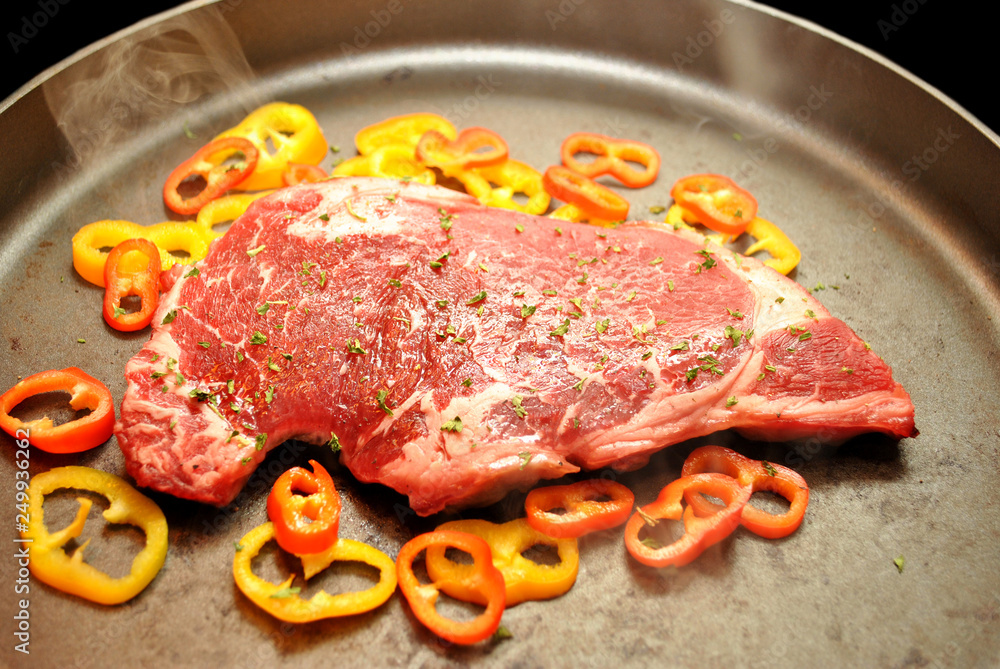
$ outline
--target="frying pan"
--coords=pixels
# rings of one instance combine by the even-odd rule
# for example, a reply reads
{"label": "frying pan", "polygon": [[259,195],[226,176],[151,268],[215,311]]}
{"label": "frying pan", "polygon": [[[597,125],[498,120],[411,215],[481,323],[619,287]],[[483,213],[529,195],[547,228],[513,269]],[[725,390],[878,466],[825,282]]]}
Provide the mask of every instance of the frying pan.
{"label": "frying pan", "polygon": [[[11,159],[0,164],[0,385],[40,370],[77,365],[105,380],[119,402],[124,391],[123,366],[149,336],[108,330],[99,315],[100,292],[73,272],[68,240],[81,225],[109,217],[153,224],[168,217],[158,194],[166,174],[201,143],[263,101],[280,99],[303,104],[316,114],[330,143],[349,155],[355,130],[388,116],[418,110],[438,111],[460,126],[483,125],[504,135],[516,157],[541,168],[555,161],[562,136],[572,129],[630,136],[656,145],[664,158],[660,181],[628,195],[635,218],[666,202],[672,178],[700,170],[730,174],[755,193],[764,216],[782,226],[804,253],[794,277],[871,344],[914,398],[919,436],[899,443],[869,434],[844,443],[754,443],[727,432],[669,447],[635,473],[594,472],[629,484],[643,504],[675,477],[690,450],[707,442],[728,445],[750,456],[794,465],[811,485],[812,497],[805,524],[791,537],[771,542],[740,530],[681,570],[652,570],[632,562],[614,530],[580,540],[581,568],[575,588],[555,601],[521,603],[503,615],[512,638],[461,649],[441,642],[421,627],[398,596],[371,614],[298,626],[283,624],[257,609],[237,591],[230,576],[234,542],[266,518],[263,492],[279,471],[315,456],[332,471],[345,500],[342,533],[394,555],[407,539],[457,514],[421,519],[408,512],[404,498],[380,486],[358,484],[329,454],[291,442],[275,450],[234,505],[218,510],[152,493],[170,523],[170,552],[162,572],[140,596],[117,608],[94,605],[30,581],[30,658],[14,651],[17,564],[0,559],[2,663],[17,666],[229,666],[295,665],[486,666],[994,666],[1000,657],[1000,496],[996,460],[1000,447],[997,350],[1000,343],[1000,207],[996,186],[1000,162],[997,135],[921,82],[825,32],[755,6],[731,2],[634,2],[626,14],[613,2],[355,2],[230,0],[187,4],[99,43],[57,69],[43,86],[26,91],[0,111],[0,131]],[[224,58],[230,76],[199,78],[205,94],[154,109],[140,106],[66,116],[66,101],[121,100],[125,93],[106,84],[65,95],[69,85],[109,71],[105,60],[149,36],[211,29],[219,46],[230,34],[247,60]],[[111,573],[123,574],[142,537],[126,528],[103,528],[93,510],[88,559]],[[111,443],[78,456],[55,456],[31,450],[31,473],[76,463],[124,474],[122,455]],[[13,441],[4,437],[0,479],[10,541],[15,511]],[[501,521],[519,515],[524,493],[514,492],[496,506],[462,513]],[[56,495],[46,505],[46,523],[60,528],[76,510],[71,495]],[[322,578],[326,588],[359,587],[371,574],[349,567]],[[273,577],[290,566],[272,552],[257,566]]]}

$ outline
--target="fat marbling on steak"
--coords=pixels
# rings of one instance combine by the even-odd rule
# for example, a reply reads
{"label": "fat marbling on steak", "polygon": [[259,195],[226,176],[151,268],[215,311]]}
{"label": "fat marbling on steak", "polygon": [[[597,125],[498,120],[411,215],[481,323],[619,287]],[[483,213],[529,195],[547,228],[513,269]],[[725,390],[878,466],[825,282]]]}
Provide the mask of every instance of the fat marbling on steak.
{"label": "fat marbling on steak", "polygon": [[115,433],[138,485],[217,505],[229,503],[272,448],[291,437],[316,444],[340,443],[341,460],[361,481],[382,483],[408,496],[418,514],[493,501],[512,489],[589,468],[639,468],[658,448],[731,427],[760,438],[783,440],[821,433],[831,439],[875,430],[899,437],[915,435],[912,403],[887,366],[844,322],[833,317],[802,287],[757,261],[651,223],[628,222],[613,230],[484,207],[470,197],[445,188],[373,179],[344,178],[283,189],[255,202],[195,267],[176,278],[157,311],[151,339],[125,368],[128,385]]}

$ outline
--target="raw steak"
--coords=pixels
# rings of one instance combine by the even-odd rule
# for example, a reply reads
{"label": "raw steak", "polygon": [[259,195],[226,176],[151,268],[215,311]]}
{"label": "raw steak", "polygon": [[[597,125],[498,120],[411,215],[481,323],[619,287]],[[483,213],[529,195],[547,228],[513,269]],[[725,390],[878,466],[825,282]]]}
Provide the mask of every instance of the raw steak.
{"label": "raw steak", "polygon": [[731,427],[761,438],[784,440],[820,433],[829,440],[875,430],[899,437],[915,435],[912,403],[883,360],[800,286],[762,264],[661,225],[630,222],[612,230],[482,207],[470,197],[443,188],[380,180],[347,178],[283,189],[254,203],[192,272],[180,273],[159,307],[151,339],[126,367],[128,386],[115,432],[137,484],[217,506],[230,502],[270,449],[291,437],[317,444],[340,443],[341,460],[360,481],[379,482],[405,494],[418,514],[498,500],[509,490],[584,469],[640,467],[658,448]]}

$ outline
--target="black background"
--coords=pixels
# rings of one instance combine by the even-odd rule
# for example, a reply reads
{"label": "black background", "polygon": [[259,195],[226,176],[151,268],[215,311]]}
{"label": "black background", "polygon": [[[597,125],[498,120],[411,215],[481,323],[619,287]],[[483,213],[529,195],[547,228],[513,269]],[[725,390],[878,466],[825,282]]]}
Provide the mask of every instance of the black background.
{"label": "black background", "polygon": [[[1000,132],[1000,113],[995,102],[996,66],[1000,62],[991,42],[997,40],[992,19],[996,11],[982,9],[988,5],[938,0],[904,0],[851,3],[831,2],[792,2],[775,0],[762,3],[814,22],[883,55],[945,93],[994,130]],[[152,15],[182,3],[168,0],[147,0],[113,5],[83,0],[5,0],[0,19],[3,85],[0,89],[0,99],[5,98],[47,67],[53,65],[94,41]],[[23,19],[41,11],[40,2],[59,11],[15,53],[8,34],[22,32]],[[885,35],[879,21],[891,26],[894,14],[900,28]]]}

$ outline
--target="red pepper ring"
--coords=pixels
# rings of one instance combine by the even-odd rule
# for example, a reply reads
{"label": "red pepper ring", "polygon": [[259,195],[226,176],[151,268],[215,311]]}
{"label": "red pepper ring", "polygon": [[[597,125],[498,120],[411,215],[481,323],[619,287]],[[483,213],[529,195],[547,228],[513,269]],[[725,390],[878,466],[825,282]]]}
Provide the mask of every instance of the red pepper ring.
{"label": "red pepper ring", "polygon": [[445,171],[453,169],[468,169],[499,164],[508,159],[509,151],[507,143],[499,134],[482,127],[470,127],[461,131],[453,141],[441,132],[432,128],[422,135],[415,149],[415,156],[418,161],[430,167],[436,167]]}
{"label": "red pepper ring", "polygon": [[282,174],[282,180],[285,186],[291,186],[303,183],[313,183],[327,179],[329,176],[322,168],[317,165],[298,163],[289,163],[287,168]]}
{"label": "red pepper ring", "polygon": [[[276,480],[267,500],[268,515],[275,527],[275,538],[281,548],[294,554],[311,554],[323,551],[330,547],[338,538],[341,507],[340,497],[328,472],[317,461],[309,460],[313,473],[301,467],[294,467],[286,471]],[[303,492],[307,495],[299,495],[294,491]]]}
{"label": "red pepper ring", "polygon": [[[607,174],[614,177],[630,188],[638,188],[647,186],[653,183],[659,174],[661,159],[659,154],[652,146],[638,141],[617,139],[594,133],[578,132],[571,135],[565,139],[561,147],[561,159],[564,166],[591,179]],[[575,159],[578,153],[586,153],[598,156],[593,161],[585,163]],[[632,167],[629,162],[640,163],[643,167],[642,171]]]}
{"label": "red pepper ring", "polygon": [[[534,529],[552,538],[577,538],[591,532],[612,528],[626,522],[634,505],[634,495],[630,489],[619,483],[604,479],[590,479],[567,485],[548,486],[531,490],[525,499],[526,521]],[[560,514],[552,511],[560,508],[565,512]]]}
{"label": "red pepper ring", "polygon": [[676,181],[671,190],[671,195],[677,204],[694,215],[700,223],[715,231],[736,237],[741,234],[756,216],[758,208],[758,204],[754,196],[727,177],[713,174],[698,174],[684,177]]}
{"label": "red pepper ring", "polygon": [[[419,621],[440,637],[454,643],[466,645],[473,644],[488,638],[498,629],[506,603],[504,575],[493,565],[491,549],[486,541],[478,536],[462,532],[439,530],[419,535],[405,544],[399,552],[396,560],[398,584],[412,611]],[[440,593],[438,583],[421,584],[413,570],[413,561],[423,550],[434,546],[453,547],[470,554],[473,559],[473,571],[466,576],[468,586],[481,593],[487,603],[485,610],[472,620],[458,621],[443,616],[437,612],[435,605]]]}
{"label": "red pepper ring", "polygon": [[[16,439],[26,438],[30,444],[50,453],[76,453],[101,445],[111,438],[115,421],[115,415],[112,395],[105,385],[76,367],[60,370],[49,370],[32,375],[20,381],[0,397],[0,428]],[[61,391],[70,393],[70,406],[75,410],[90,409],[91,413],[78,419],[54,426],[50,418],[46,417],[25,423],[8,413],[24,400],[40,393]]]}
{"label": "red pepper ring", "polygon": [[[741,522],[748,530],[766,538],[779,538],[789,535],[801,525],[809,498],[809,488],[803,477],[793,470],[783,466],[750,459],[730,449],[718,446],[705,446],[697,449],[689,455],[682,468],[682,475],[686,476],[709,471],[722,473],[737,479],[741,485],[751,488],[752,492],[763,491],[775,492],[790,501],[790,508],[782,515],[771,514],[747,503],[741,514]],[[722,508],[698,493],[689,492],[684,494],[687,502],[699,516],[707,516]]]}
{"label": "red pepper ring", "polygon": [[[218,197],[248,178],[253,172],[258,162],[259,152],[251,141],[242,137],[230,136],[213,140],[202,147],[190,158],[182,163],[168,176],[163,189],[163,197],[166,205],[174,212],[184,215],[196,214],[205,204]],[[195,196],[186,198],[177,190],[185,180],[194,176],[199,176],[206,180],[206,186]],[[225,160],[237,152],[242,152],[244,158],[241,163],[230,165],[225,164]]]}
{"label": "red pepper ring", "polygon": [[[651,567],[683,566],[691,562],[707,548],[731,534],[740,523],[740,515],[751,494],[750,488],[741,486],[735,478],[716,473],[708,473],[681,477],[664,487],[654,502],[641,508],[628,522],[625,529],[625,542],[627,550],[638,561]],[[653,524],[660,519],[683,520],[685,532],[681,538],[666,546],[650,545],[639,539],[640,530],[652,520]],[[721,499],[726,505],[722,510],[708,517],[697,517],[692,506],[683,507],[682,500],[687,491],[708,494]]]}
{"label": "red pepper ring", "polygon": [[[139,238],[124,240],[114,247],[107,257],[103,272],[105,291],[103,306],[103,315],[106,322],[114,329],[127,332],[139,330],[147,326],[152,319],[159,302],[159,284],[161,272],[161,261],[158,247],[150,240]],[[121,299],[127,296],[138,296],[142,300],[139,311],[128,313],[121,306]],[[144,265],[134,268],[131,263],[125,260],[125,255],[136,251],[145,257]]]}
{"label": "red pepper ring", "polygon": [[592,217],[618,221],[624,220],[628,216],[629,202],[614,191],[596,182],[561,165],[548,167],[543,176],[543,186],[551,196],[565,203],[576,205],[580,210]]}

